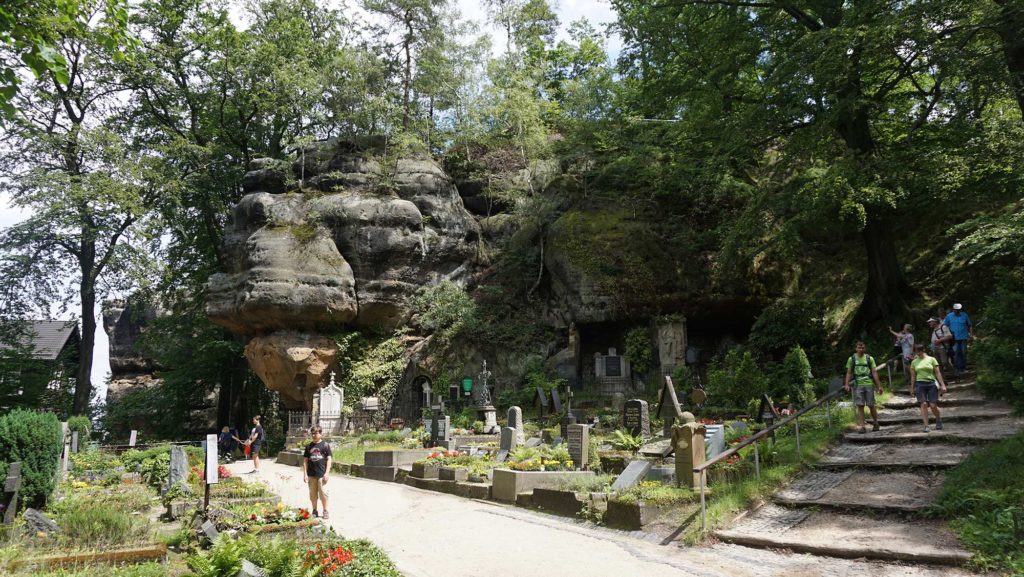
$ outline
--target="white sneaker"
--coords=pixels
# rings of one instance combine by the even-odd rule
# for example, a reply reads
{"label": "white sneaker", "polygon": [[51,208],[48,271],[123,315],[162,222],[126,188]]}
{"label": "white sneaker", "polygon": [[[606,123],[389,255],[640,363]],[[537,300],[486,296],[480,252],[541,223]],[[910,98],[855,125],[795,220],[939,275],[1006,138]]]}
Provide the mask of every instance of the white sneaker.
{"label": "white sneaker", "polygon": [[930,430],[931,429],[927,426],[925,426],[923,430],[924,433],[928,433]]}

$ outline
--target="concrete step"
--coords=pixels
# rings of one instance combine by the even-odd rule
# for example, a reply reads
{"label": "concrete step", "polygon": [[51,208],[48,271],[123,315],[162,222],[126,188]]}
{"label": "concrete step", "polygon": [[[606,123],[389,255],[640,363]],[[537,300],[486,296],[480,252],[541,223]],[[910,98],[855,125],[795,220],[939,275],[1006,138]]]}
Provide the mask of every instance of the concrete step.
{"label": "concrete step", "polygon": [[[943,422],[967,421],[1011,416],[1012,408],[1008,405],[992,401],[983,405],[976,406],[950,407],[941,411]],[[915,423],[921,423],[921,418],[919,408],[909,409],[883,409],[879,411],[879,421],[882,426]],[[866,416],[870,422],[870,415]]]}
{"label": "concrete step", "polygon": [[808,472],[774,495],[775,502],[782,505],[797,507],[811,506],[855,510],[869,509],[888,512],[910,512],[923,510],[932,504],[938,495],[945,474],[932,470],[925,470],[894,472],[862,471],[846,470],[819,470]]}
{"label": "concrete step", "polygon": [[928,433],[924,433],[920,421],[890,426],[883,426],[879,432],[871,432],[869,425],[867,433],[848,432],[843,437],[845,441],[855,443],[910,443],[951,442],[980,443],[997,441],[1010,437],[1024,429],[1024,417],[1004,416],[979,420],[960,422],[948,422],[944,416],[944,429],[940,431],[933,429]]}
{"label": "concrete step", "polygon": [[830,449],[814,466],[821,468],[837,469],[844,468],[874,468],[891,469],[914,468],[942,468],[954,466],[963,461],[977,447],[969,445],[957,445],[944,443],[910,444],[880,443],[844,443]]}
{"label": "concrete step", "polygon": [[846,558],[860,558],[954,565],[965,563],[971,558],[943,521],[915,519],[908,520],[892,515],[881,515],[866,517],[828,511],[813,511],[805,509],[791,509],[775,505],[766,505],[734,526],[714,533],[722,541],[760,548],[784,549],[823,556]]}

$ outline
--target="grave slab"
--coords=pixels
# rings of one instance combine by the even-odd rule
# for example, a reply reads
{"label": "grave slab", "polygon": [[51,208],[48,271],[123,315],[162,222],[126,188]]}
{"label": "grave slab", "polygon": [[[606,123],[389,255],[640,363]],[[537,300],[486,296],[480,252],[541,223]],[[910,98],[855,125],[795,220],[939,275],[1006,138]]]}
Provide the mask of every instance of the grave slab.
{"label": "grave slab", "polygon": [[934,503],[942,485],[943,473],[936,471],[894,472],[857,471],[846,470],[842,471],[816,471],[808,473],[776,494],[774,499],[776,503],[791,506],[816,506],[858,510],[867,508],[883,511],[904,512],[919,511]]}
{"label": "grave slab", "polygon": [[653,464],[651,461],[643,460],[634,460],[628,464],[625,470],[620,474],[611,487],[612,491],[621,491],[630,488],[643,480],[649,472]]}
{"label": "grave slab", "polygon": [[864,517],[823,511],[813,512],[800,509],[788,509],[775,505],[767,505],[729,529],[716,531],[714,535],[723,541],[754,547],[791,550],[796,552],[845,558],[861,558],[955,565],[966,563],[971,554],[964,550],[943,521],[916,519],[908,520],[891,516]]}
{"label": "grave slab", "polygon": [[656,438],[643,446],[639,451],[639,454],[650,457],[657,457],[664,458],[671,454],[674,450],[671,442],[671,438]]}

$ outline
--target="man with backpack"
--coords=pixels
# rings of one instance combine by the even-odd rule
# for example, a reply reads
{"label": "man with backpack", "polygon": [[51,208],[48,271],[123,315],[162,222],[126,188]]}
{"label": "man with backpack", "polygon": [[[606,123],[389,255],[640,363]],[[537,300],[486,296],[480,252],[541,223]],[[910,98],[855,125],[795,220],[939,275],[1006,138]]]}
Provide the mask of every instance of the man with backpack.
{"label": "man with backpack", "polygon": [[932,330],[931,339],[932,350],[941,367],[948,370],[953,371],[953,367],[949,353],[954,339],[952,331],[937,317],[932,317],[928,319],[928,324]]}
{"label": "man with backpack", "polygon": [[884,391],[877,373],[877,367],[873,358],[866,353],[866,344],[862,341],[857,341],[855,350],[855,354],[851,356],[846,365],[847,370],[844,385],[845,391],[851,392],[851,378],[853,382],[853,397],[854,403],[857,408],[857,424],[859,433],[866,433],[864,410],[865,406],[869,406],[873,420],[873,431],[879,431],[879,424],[874,392],[880,394]]}

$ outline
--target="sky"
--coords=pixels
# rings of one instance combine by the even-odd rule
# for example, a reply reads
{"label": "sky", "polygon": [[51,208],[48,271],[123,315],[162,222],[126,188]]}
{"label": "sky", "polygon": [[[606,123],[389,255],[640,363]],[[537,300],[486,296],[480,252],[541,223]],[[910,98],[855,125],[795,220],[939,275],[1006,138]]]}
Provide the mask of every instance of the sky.
{"label": "sky", "polygon": [[[558,39],[566,38],[565,31],[571,23],[585,17],[599,30],[603,29],[603,25],[614,21],[616,15],[610,4],[605,0],[552,0],[559,17],[562,28]],[[109,356],[109,341],[102,325],[102,319],[98,318],[94,352],[94,360],[92,372],[92,383],[103,399],[106,393],[106,380],[110,373]],[[487,24],[486,12],[482,0],[457,0],[456,2],[464,19],[473,20],[480,23],[482,30],[491,34],[493,38],[500,38],[499,30]],[[0,229],[8,227],[29,217],[29,213],[10,205],[10,198],[6,191],[0,190]],[[607,44],[608,52],[613,55],[617,54],[621,45],[617,38],[612,37]],[[496,41],[492,45],[496,53],[503,50],[505,43]],[[242,15],[235,13],[235,19]],[[67,315],[74,314],[72,309]]]}

